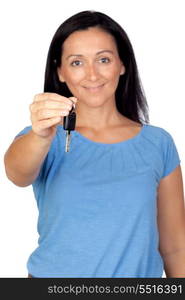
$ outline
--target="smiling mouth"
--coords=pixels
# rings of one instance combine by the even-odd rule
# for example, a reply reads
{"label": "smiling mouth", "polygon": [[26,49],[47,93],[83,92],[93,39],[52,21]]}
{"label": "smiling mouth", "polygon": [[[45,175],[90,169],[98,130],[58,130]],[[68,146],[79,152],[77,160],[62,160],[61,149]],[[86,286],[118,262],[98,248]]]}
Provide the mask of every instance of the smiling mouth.
{"label": "smiling mouth", "polygon": [[104,84],[101,85],[93,87],[89,86],[90,87],[83,87],[90,91],[97,91],[101,89],[104,85]]}

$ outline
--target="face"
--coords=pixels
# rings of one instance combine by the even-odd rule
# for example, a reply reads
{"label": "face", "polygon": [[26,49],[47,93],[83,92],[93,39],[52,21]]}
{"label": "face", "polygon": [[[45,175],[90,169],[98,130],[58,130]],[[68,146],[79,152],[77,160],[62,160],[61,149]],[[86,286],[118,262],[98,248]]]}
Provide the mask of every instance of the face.
{"label": "face", "polygon": [[93,27],[83,31],[77,31],[71,34],[65,41],[63,45],[63,51],[61,61],[61,65],[58,69],[58,74],[60,81],[65,82],[73,95],[74,96],[79,99],[79,102],[83,102],[91,106],[98,106],[103,104],[107,101],[115,101],[115,93],[119,80],[120,75],[125,74],[125,68],[119,57],[115,41],[113,36],[99,28]]}

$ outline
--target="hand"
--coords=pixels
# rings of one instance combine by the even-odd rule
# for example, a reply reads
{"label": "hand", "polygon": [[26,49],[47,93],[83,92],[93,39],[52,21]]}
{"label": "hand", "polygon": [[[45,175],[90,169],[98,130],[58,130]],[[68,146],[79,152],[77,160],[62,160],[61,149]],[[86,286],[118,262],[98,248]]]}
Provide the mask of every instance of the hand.
{"label": "hand", "polygon": [[36,94],[33,101],[30,105],[29,107],[31,115],[32,129],[34,133],[41,137],[46,138],[52,138],[55,136],[56,132],[56,126],[61,123],[63,117],[68,115],[70,110],[72,109],[73,101],[75,104],[78,100],[74,97],[67,98],[58,94],[54,93],[43,93],[39,94]]}

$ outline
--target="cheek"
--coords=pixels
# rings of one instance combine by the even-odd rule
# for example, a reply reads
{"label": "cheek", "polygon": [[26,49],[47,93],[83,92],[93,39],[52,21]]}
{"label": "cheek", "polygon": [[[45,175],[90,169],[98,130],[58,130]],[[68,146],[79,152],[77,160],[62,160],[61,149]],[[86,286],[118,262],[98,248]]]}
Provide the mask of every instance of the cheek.
{"label": "cheek", "polygon": [[101,74],[106,78],[111,81],[117,81],[120,75],[120,69],[116,66],[110,66],[104,70],[101,70]]}
{"label": "cheek", "polygon": [[111,72],[110,71],[110,76],[111,76],[113,80],[114,78],[117,82],[117,80],[120,76],[120,69],[116,68],[113,68]]}
{"label": "cheek", "polygon": [[77,70],[70,72],[71,71],[66,72],[65,75],[65,82],[69,89],[73,95],[75,97],[80,98],[81,96],[81,89],[80,91],[79,86],[83,78],[83,76],[82,72],[76,71]]}
{"label": "cheek", "polygon": [[79,83],[84,76],[84,72],[82,70],[78,69],[78,70],[69,71],[69,70],[65,72],[65,75],[66,83],[71,85],[75,85]]}
{"label": "cheek", "polygon": [[107,78],[106,76],[106,78],[108,82],[107,88],[109,92],[111,91],[115,91],[117,87],[119,80],[119,73],[115,71],[114,72],[110,72],[108,76]]}

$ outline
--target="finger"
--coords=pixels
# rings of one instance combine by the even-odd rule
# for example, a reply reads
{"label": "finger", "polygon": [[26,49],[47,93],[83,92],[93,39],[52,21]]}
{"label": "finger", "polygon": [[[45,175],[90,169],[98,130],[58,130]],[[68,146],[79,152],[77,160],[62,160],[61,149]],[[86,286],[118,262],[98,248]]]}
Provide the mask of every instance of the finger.
{"label": "finger", "polygon": [[[41,94],[36,94],[34,97],[33,103],[34,102],[36,102],[48,100],[54,100],[62,102],[70,103],[71,101],[70,102],[69,98],[65,97],[55,93],[39,93]],[[73,97],[71,97],[75,99],[77,98]]]}
{"label": "finger", "polygon": [[35,117],[38,121],[52,118],[57,117],[65,116],[69,114],[69,110],[40,110],[36,112]]}
{"label": "finger", "polygon": [[34,102],[29,106],[30,112],[34,113],[35,112],[42,109],[52,109],[67,110],[71,110],[72,106],[72,102],[70,100],[68,103],[64,102],[61,102],[53,100],[46,100],[44,101]]}
{"label": "finger", "polygon": [[34,125],[35,128],[36,126],[37,130],[43,130],[51,127],[55,125],[60,123],[61,121],[61,117],[54,117],[56,118],[47,119],[49,120],[44,120],[40,121],[35,124]]}
{"label": "finger", "polygon": [[34,98],[34,102],[41,101],[48,99],[51,99],[60,101],[62,96],[58,95],[60,94],[54,93],[44,92],[46,93],[40,93],[35,95]]}

